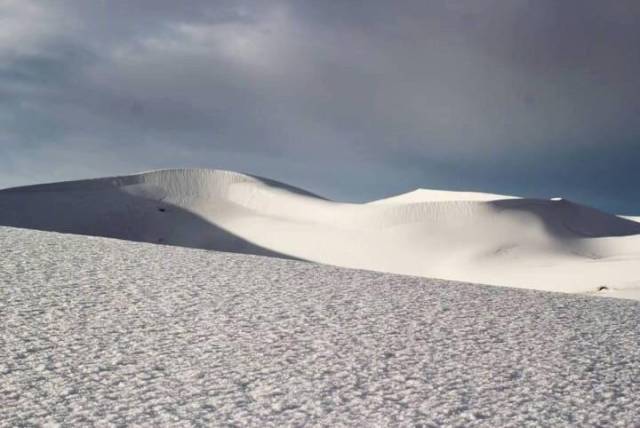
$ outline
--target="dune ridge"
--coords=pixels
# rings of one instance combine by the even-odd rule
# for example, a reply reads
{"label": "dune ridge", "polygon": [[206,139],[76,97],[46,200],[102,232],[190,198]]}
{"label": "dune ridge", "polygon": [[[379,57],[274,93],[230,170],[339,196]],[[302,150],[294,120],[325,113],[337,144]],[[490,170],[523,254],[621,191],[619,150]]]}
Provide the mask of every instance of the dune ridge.
{"label": "dune ridge", "polygon": [[640,298],[640,223],[560,198],[548,200],[471,192],[452,192],[423,189],[363,204],[333,202],[301,189],[271,180],[229,171],[202,169],[172,169],[130,175],[20,187],[0,191],[0,225],[106,237],[214,250],[293,258],[346,267],[525,288]]}

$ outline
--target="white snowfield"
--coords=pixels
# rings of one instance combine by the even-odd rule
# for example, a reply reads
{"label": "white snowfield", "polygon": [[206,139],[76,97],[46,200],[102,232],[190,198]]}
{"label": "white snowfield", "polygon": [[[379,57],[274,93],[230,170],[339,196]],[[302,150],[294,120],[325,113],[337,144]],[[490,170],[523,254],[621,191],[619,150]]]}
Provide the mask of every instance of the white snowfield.
{"label": "white snowfield", "polygon": [[579,293],[594,293],[603,288],[601,295],[640,298],[640,223],[593,209],[561,198],[546,200],[477,193],[436,191],[423,189],[379,201],[362,204],[337,203],[280,183],[232,172],[202,169],[183,169],[158,171],[128,176],[31,186],[0,191],[0,225],[100,236],[243,253],[287,257],[339,266],[522,288]]}
{"label": "white snowfield", "polygon": [[91,237],[0,227],[0,426],[302,426],[636,426],[640,418],[640,302],[477,285],[340,268],[290,260],[225,253]]}

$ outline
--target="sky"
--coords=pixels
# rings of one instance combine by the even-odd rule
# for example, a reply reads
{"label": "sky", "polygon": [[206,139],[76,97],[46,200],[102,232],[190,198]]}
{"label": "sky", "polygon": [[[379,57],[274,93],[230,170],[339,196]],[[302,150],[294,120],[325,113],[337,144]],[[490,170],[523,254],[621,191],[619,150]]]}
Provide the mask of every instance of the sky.
{"label": "sky", "polygon": [[342,0],[338,1],[284,0],[227,1],[121,0],[0,0],[0,187],[139,172],[158,168],[201,167],[228,169],[273,178],[342,201],[366,201],[420,188],[481,191],[544,198],[561,196],[619,214],[640,214],[640,3],[636,0]]}

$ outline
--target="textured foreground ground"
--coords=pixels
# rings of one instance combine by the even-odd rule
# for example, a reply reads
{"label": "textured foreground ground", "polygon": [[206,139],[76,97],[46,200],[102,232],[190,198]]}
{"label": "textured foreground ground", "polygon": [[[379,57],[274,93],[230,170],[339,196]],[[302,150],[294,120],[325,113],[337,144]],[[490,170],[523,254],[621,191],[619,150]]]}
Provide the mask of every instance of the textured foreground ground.
{"label": "textured foreground ground", "polygon": [[640,421],[640,302],[497,288],[336,268],[299,262],[7,228],[0,228],[0,419],[2,426],[53,423],[83,425],[98,422],[110,424],[181,425],[198,424],[272,426],[304,424],[343,425],[524,425],[634,425]]}

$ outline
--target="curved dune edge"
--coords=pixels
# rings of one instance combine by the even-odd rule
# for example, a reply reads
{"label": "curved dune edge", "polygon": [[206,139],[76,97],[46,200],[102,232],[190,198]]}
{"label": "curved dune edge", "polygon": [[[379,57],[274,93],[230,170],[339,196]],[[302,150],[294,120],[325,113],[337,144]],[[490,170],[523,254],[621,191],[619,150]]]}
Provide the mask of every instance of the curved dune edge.
{"label": "curved dune edge", "polygon": [[519,197],[497,194],[477,192],[451,191],[428,189],[421,188],[410,192],[370,202],[368,204],[411,203],[453,201],[489,201],[507,199],[520,199]]}
{"label": "curved dune edge", "polygon": [[228,171],[201,169],[173,169],[131,175],[21,187],[0,191],[0,225],[106,237],[224,251],[294,258],[339,266],[522,288],[640,298],[640,223],[593,209],[564,199],[547,200],[468,192],[452,192],[421,189],[394,197],[363,204],[336,203],[283,183]]}

